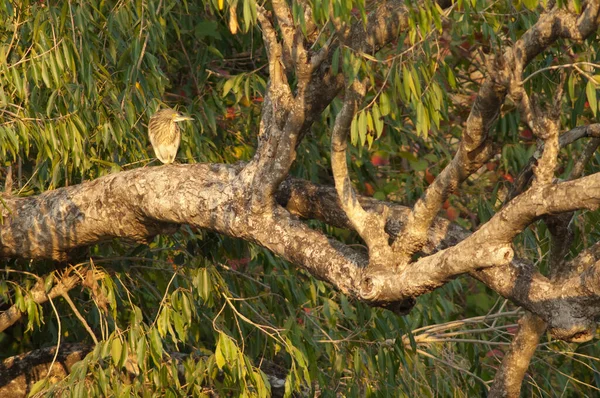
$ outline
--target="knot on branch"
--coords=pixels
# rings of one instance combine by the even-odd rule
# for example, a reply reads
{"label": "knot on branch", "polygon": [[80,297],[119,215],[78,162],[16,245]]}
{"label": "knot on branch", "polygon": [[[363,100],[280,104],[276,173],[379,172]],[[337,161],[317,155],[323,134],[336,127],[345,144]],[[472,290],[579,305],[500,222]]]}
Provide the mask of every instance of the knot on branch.
{"label": "knot on branch", "polygon": [[[549,324],[548,330],[552,337],[559,340],[576,343],[582,343],[590,341],[595,337],[596,323],[586,319],[572,319],[574,318],[563,319],[561,318],[566,318],[557,313],[557,318],[553,318]],[[564,322],[567,321],[566,325],[561,324],[554,327],[551,325]]]}
{"label": "knot on branch", "polygon": [[368,302],[372,305],[385,308],[399,315],[407,315],[417,302],[413,297],[403,294],[401,289],[396,286],[399,282],[398,275],[388,270],[379,269],[381,270],[366,270],[364,275],[360,282],[359,293],[362,299]]}

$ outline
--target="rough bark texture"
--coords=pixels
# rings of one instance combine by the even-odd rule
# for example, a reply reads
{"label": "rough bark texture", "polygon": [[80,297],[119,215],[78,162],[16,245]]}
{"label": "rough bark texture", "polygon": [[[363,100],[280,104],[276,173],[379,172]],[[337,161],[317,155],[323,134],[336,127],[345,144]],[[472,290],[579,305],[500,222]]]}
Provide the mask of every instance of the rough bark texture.
{"label": "rough bark texture", "polygon": [[520,394],[522,382],[529,365],[531,359],[535,352],[541,336],[544,332],[546,328],[545,322],[538,317],[531,314],[526,314],[519,322],[519,329],[511,344],[509,351],[503,358],[502,365],[498,370],[489,394],[488,398],[518,398]]}
{"label": "rough bark texture", "polygon": [[0,364],[0,398],[19,398],[27,396],[36,382],[46,377],[48,377],[50,383],[57,382],[65,378],[70,372],[72,366],[83,359],[93,348],[89,346],[81,344],[69,344],[61,346],[55,362],[53,364],[53,360],[56,351],[56,347],[50,347],[5,359]]}

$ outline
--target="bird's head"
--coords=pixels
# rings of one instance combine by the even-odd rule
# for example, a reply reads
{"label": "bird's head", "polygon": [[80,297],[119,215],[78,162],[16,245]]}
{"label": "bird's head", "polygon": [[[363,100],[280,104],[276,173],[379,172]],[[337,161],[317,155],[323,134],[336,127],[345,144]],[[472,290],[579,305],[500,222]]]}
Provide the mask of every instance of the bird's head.
{"label": "bird's head", "polygon": [[188,116],[183,115],[178,112],[175,112],[175,116],[173,117],[173,121],[176,122],[191,120],[193,120],[193,118]]}
{"label": "bird's head", "polygon": [[167,121],[178,122],[182,121],[193,120],[193,118],[184,115],[171,108],[166,108],[168,109],[163,109],[157,112],[153,117]]}

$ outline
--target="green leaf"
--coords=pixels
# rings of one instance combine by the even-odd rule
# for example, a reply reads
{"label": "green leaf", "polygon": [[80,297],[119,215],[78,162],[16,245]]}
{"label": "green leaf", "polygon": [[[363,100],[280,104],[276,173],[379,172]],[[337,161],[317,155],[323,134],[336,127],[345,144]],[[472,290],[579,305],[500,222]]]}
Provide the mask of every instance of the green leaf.
{"label": "green leaf", "polygon": [[225,97],[233,87],[235,83],[236,77],[232,77],[226,81],[223,87],[223,92],[222,97]]}
{"label": "green leaf", "polygon": [[43,80],[46,87],[51,88],[52,86],[52,84],[48,73],[48,69],[46,65],[42,63],[40,65],[41,69],[42,79]]}
{"label": "green leaf", "polygon": [[156,328],[152,328],[150,335],[150,348],[151,356],[155,364],[159,367],[162,362],[163,348],[162,344],[162,340]]}
{"label": "green leaf", "polygon": [[244,0],[243,9],[244,28],[244,32],[247,32],[250,27],[251,27],[252,17],[252,13],[250,9],[250,5],[251,1],[247,0]]}
{"label": "green leaf", "polygon": [[59,90],[54,90],[50,96],[46,107],[46,116],[49,118],[51,118],[52,111],[54,107],[54,103],[58,94]]}
{"label": "green leaf", "polygon": [[335,50],[332,57],[332,62],[331,69],[332,73],[334,76],[338,74],[339,69],[340,53],[340,47],[338,46]]}
{"label": "green leaf", "polygon": [[417,134],[423,136],[427,135],[426,134],[426,127],[425,110],[424,106],[422,102],[418,102],[417,107],[417,121],[416,125],[417,129]]}
{"label": "green leaf", "polygon": [[371,112],[367,111],[365,111],[367,118],[368,133],[369,132],[373,132],[375,129],[373,119]]}
{"label": "green leaf", "polygon": [[182,308],[186,323],[190,323],[192,320],[193,316],[192,309],[189,298],[186,294],[181,295],[182,304]]}
{"label": "green leaf", "polygon": [[112,342],[111,347],[111,356],[114,364],[118,366],[120,358],[121,356],[123,347],[121,342],[119,338],[115,337]]}
{"label": "green leaf", "polygon": [[381,135],[383,131],[384,123],[382,119],[382,117],[379,106],[375,103],[372,110],[373,119],[375,127],[376,136],[378,139]]}
{"label": "green leaf", "polygon": [[12,82],[16,89],[17,93],[20,98],[24,98],[24,94],[22,78],[21,79],[20,71],[17,67],[13,67],[11,68],[12,76]]}
{"label": "green leaf", "polygon": [[235,362],[237,362],[237,348],[231,338],[220,331],[215,354],[215,359],[218,367],[222,370],[226,363],[227,364],[234,365]]}
{"label": "green leaf", "polygon": [[596,92],[595,84],[591,81],[588,81],[587,85],[586,86],[586,93],[587,99],[590,107],[595,117],[598,110],[598,106]]}
{"label": "green leaf", "polygon": [[366,141],[367,131],[367,118],[365,112],[366,111],[364,111],[359,114],[358,121],[358,127],[359,141],[360,145],[364,145],[365,141]]}
{"label": "green leaf", "polygon": [[404,90],[405,98],[409,99],[411,95],[411,92],[416,94],[416,90],[414,86],[414,82],[412,82],[412,76],[409,71],[408,68],[404,67],[402,68],[403,78],[403,82],[402,80]]}
{"label": "green leaf", "polygon": [[411,67],[411,74],[412,78],[411,80],[412,86],[411,84],[411,89],[415,95],[416,98],[420,98],[422,94],[421,85],[420,79],[419,79],[417,71],[414,67]]}
{"label": "green leaf", "polygon": [[48,293],[52,288],[54,280],[54,275],[55,274],[51,273],[46,276],[44,283],[45,292]]}
{"label": "green leaf", "polygon": [[390,114],[391,109],[389,96],[384,92],[382,92],[379,99],[379,108],[381,112],[381,116],[386,116]]}
{"label": "green leaf", "polygon": [[22,292],[20,288],[16,286],[15,291],[15,304],[19,311],[24,312],[26,311],[26,305],[23,295],[22,297]]}
{"label": "green leaf", "polygon": [[157,329],[161,337],[165,337],[168,331],[169,323],[170,322],[169,318],[170,312],[167,308],[168,307],[163,307],[160,315],[157,321]]}
{"label": "green leaf", "polygon": [[357,146],[358,144],[358,135],[359,137],[358,130],[358,120],[357,115],[354,115],[353,122],[352,120],[351,127],[351,144]]}
{"label": "green leaf", "polygon": [[40,324],[40,317],[39,310],[38,306],[33,299],[28,297],[26,300],[27,313],[28,317],[27,331],[33,330],[35,326]]}
{"label": "green leaf", "polygon": [[178,339],[185,342],[186,340],[186,330],[184,321],[182,317],[179,313],[175,312],[173,312],[171,316],[172,316],[175,331],[176,331]]}
{"label": "green leaf", "polygon": [[49,382],[48,378],[44,378],[38,381],[32,386],[28,396],[33,397],[47,387]]}
{"label": "green leaf", "polygon": [[140,337],[137,342],[136,356],[138,365],[141,369],[145,366],[146,352],[146,348],[147,350],[146,343],[147,345],[145,338],[141,337]]}

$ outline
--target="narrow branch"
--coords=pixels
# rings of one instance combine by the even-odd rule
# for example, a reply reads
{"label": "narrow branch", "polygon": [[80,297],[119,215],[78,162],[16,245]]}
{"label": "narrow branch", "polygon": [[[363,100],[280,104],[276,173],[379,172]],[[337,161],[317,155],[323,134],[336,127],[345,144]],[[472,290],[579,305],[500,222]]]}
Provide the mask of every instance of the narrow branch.
{"label": "narrow branch", "polygon": [[308,57],[306,48],[304,46],[302,33],[299,27],[295,26],[291,12],[286,0],[272,0],[273,8],[283,40],[283,60],[288,70],[295,70],[301,82],[303,82],[310,78],[310,73],[303,73],[308,67],[307,63]]}
{"label": "narrow branch", "polygon": [[[511,200],[516,196],[523,192],[530,183],[533,176],[533,167],[543,152],[543,144],[540,144],[537,150],[529,160],[528,164],[524,167],[516,179],[507,196],[506,201],[507,202]],[[600,138],[600,124],[597,123],[586,126],[580,126],[570,130],[560,135],[559,140],[559,145],[561,149],[580,139],[588,137]],[[579,178],[582,174],[575,175],[569,179]]]}
{"label": "narrow branch", "polygon": [[[60,279],[54,287],[47,293],[46,293],[44,285],[42,282],[38,282],[27,294],[36,304],[42,304],[49,300],[63,295],[73,288],[81,283],[81,279],[75,275],[70,275]],[[0,333],[17,322],[26,312],[21,311],[16,304],[13,305],[7,310],[0,314]]]}
{"label": "narrow branch", "polygon": [[521,72],[523,68],[517,68],[518,73],[514,71],[508,84],[511,96],[519,103],[523,117],[536,137],[544,141],[543,151],[537,165],[533,169],[536,178],[535,185],[542,185],[551,184],[554,176],[554,172],[558,162],[560,115],[564,85],[566,81],[566,76],[563,72],[561,76],[561,80],[554,95],[554,100],[552,105],[549,109],[543,110],[536,102],[531,99],[524,89]]}
{"label": "narrow branch", "polygon": [[61,295],[68,304],[75,315],[79,320],[90,336],[96,345],[98,344],[98,340],[93,331],[85,319],[81,314],[67,292],[63,292]]}
{"label": "narrow branch", "polygon": [[592,158],[600,145],[600,133],[599,136],[591,139],[587,144],[584,149],[580,157],[576,161],[570,174],[569,179],[575,179],[581,177],[584,173],[585,167]]}
{"label": "narrow branch", "polygon": [[382,215],[372,212],[365,211],[358,200],[350,179],[347,164],[347,142],[351,123],[366,92],[366,83],[355,80],[346,90],[343,107],[336,118],[332,134],[331,154],[332,168],[337,192],[342,207],[352,226],[365,241],[369,249],[370,266],[382,267],[389,262],[390,254],[387,235],[384,229],[386,220],[386,214]]}
{"label": "narrow branch", "polygon": [[[271,84],[270,92],[282,90],[288,92],[289,92],[289,87],[287,84],[286,72],[284,64],[282,61],[283,51],[280,43],[279,43],[275,29],[268,17],[268,12],[262,7],[258,7],[257,17],[262,29],[263,38],[266,48],[269,61],[269,76]],[[278,98],[282,95],[274,95],[273,98]]]}

